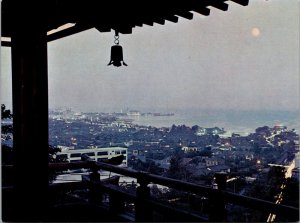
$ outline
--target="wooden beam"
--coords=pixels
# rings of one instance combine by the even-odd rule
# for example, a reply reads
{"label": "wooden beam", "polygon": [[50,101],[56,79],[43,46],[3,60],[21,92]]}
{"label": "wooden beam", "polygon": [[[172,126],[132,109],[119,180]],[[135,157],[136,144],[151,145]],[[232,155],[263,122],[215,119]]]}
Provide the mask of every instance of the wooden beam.
{"label": "wooden beam", "polygon": [[11,47],[11,42],[9,41],[1,41],[1,46],[4,47]]}
{"label": "wooden beam", "polygon": [[104,25],[96,25],[95,28],[100,32],[111,32],[111,27]]}
{"label": "wooden beam", "polygon": [[164,19],[170,21],[174,23],[177,23],[178,21],[178,17],[173,15],[168,15],[164,17]]}
{"label": "wooden beam", "polygon": [[153,26],[153,20],[151,19],[145,19],[147,20],[143,20],[143,23],[149,26]]}
{"label": "wooden beam", "polygon": [[189,20],[193,19],[193,13],[189,12],[179,12],[181,13],[176,13],[177,15],[184,18]]}
{"label": "wooden beam", "polygon": [[86,25],[76,24],[76,25],[70,28],[54,33],[47,36],[47,41],[50,42],[54,40],[56,40],[62,38],[87,30],[92,28],[94,27],[90,25]]}
{"label": "wooden beam", "polygon": [[123,34],[131,34],[132,32],[132,27],[130,26],[122,26],[118,28],[118,31]]}
{"label": "wooden beam", "polygon": [[205,16],[209,16],[210,12],[210,9],[205,7],[196,7],[198,8],[194,8],[193,11],[194,11]]}
{"label": "wooden beam", "polygon": [[231,1],[241,5],[243,6],[247,6],[249,4],[249,0],[231,0]]}
{"label": "wooden beam", "polygon": [[135,25],[136,26],[142,27],[143,25],[143,23],[141,22],[136,22]]}
{"label": "wooden beam", "polygon": [[211,6],[223,11],[227,11],[228,9],[228,4],[224,3],[225,2],[215,1],[216,0],[212,1],[213,2],[209,3]]}
{"label": "wooden beam", "polygon": [[158,24],[163,25],[165,24],[165,20],[157,17],[156,16],[153,20],[154,22]]}

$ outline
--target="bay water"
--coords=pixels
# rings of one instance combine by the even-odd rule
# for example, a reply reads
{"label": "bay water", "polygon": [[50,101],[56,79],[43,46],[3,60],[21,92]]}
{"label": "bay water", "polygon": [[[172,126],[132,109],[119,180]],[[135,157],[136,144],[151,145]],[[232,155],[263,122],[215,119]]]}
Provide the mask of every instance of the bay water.
{"label": "bay water", "polygon": [[299,134],[300,122],[300,117],[298,111],[235,111],[228,110],[224,111],[218,110],[177,110],[173,116],[159,116],[145,115],[135,116],[131,118],[134,119],[133,123],[140,125],[158,127],[170,127],[174,124],[175,125],[185,125],[191,127],[195,125],[206,128],[217,127],[222,128],[229,133],[237,133],[242,135],[246,135],[255,131],[256,128],[264,126],[274,127],[276,125],[281,125],[285,126],[289,129],[295,129]]}

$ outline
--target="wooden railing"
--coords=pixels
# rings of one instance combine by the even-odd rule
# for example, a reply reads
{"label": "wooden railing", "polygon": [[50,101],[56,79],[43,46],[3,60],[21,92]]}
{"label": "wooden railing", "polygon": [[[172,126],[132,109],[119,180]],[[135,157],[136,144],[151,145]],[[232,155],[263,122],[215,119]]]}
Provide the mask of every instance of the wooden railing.
{"label": "wooden railing", "polygon": [[[98,199],[106,192],[109,196],[109,210],[117,214],[124,214],[124,202],[131,202],[135,204],[135,214],[132,220],[139,221],[153,221],[153,211],[159,212],[172,217],[177,221],[181,219],[185,221],[226,221],[227,219],[225,207],[227,203],[238,205],[268,213],[279,214],[286,217],[286,219],[299,220],[299,209],[294,207],[277,204],[267,201],[239,195],[225,191],[226,179],[223,174],[216,174],[216,181],[218,185],[218,189],[213,189],[208,187],[150,174],[146,172],[131,170],[111,165],[106,163],[93,161],[85,156],[83,161],[72,163],[59,163],[49,164],[50,170],[64,170],[86,168],[91,170],[90,178],[90,182],[85,182],[67,183],[64,187],[78,187],[88,187],[90,190],[90,203],[100,205],[102,199]],[[188,210],[182,210],[157,201],[151,198],[149,185],[150,183],[162,185],[171,188],[196,195],[207,197],[209,200],[209,209],[208,218],[201,216],[196,212]],[[137,179],[138,186],[135,193],[130,193],[121,189],[120,187],[112,185],[106,185],[101,183],[98,171],[100,169]],[[60,187],[58,184],[51,187]]]}

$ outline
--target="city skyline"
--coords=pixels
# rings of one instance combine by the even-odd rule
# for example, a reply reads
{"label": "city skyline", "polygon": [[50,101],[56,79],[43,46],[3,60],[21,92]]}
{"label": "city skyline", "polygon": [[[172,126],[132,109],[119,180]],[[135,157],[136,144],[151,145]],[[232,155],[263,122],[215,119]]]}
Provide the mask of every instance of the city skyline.
{"label": "city skyline", "polygon": [[[287,1],[274,0],[268,1],[251,1],[246,8],[229,1],[229,11],[223,12],[211,7],[211,15],[207,17],[194,13],[193,21],[180,18],[177,24],[168,22],[163,26],[156,24],[152,27],[146,25],[142,28],[136,27],[130,35],[120,35],[120,43],[123,47],[124,59],[129,67],[118,67],[107,66],[110,58],[110,48],[114,43],[114,32],[101,33],[94,29],[55,41],[48,44],[49,107],[70,107],[83,111],[119,111],[126,108],[143,110],[151,108],[155,111],[175,110],[184,108],[191,109],[265,110],[299,110],[299,18],[299,0]],[[11,86],[10,49],[2,47],[1,52],[1,102],[11,109]]]}

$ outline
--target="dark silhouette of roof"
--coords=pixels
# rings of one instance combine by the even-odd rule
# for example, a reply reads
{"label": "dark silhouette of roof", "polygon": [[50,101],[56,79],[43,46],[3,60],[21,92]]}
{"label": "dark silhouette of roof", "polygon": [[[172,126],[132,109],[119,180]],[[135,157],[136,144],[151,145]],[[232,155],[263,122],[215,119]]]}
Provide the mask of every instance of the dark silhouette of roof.
{"label": "dark silhouette of roof", "polygon": [[[74,34],[91,28],[95,28],[101,32],[109,32],[113,29],[123,34],[128,34],[132,33],[132,29],[138,26],[158,24],[164,25],[166,20],[177,24],[179,16],[186,19],[192,19],[195,12],[206,16],[210,15],[210,6],[219,10],[228,11],[228,0],[165,0],[139,1],[135,0],[125,1],[103,1],[87,0],[83,1],[75,0],[58,0],[30,1],[2,0],[2,37],[10,37],[18,23],[13,21],[27,17],[28,22],[28,26],[32,26],[38,22],[39,27],[48,32],[48,41],[50,41]],[[248,5],[248,0],[230,0],[244,6]],[[27,9],[32,9],[33,6],[36,10],[36,14],[26,13]],[[60,30],[58,28],[68,23],[73,23],[67,28]],[[2,41],[2,46],[9,42]]]}

